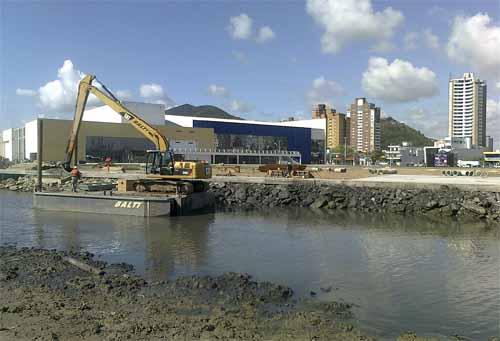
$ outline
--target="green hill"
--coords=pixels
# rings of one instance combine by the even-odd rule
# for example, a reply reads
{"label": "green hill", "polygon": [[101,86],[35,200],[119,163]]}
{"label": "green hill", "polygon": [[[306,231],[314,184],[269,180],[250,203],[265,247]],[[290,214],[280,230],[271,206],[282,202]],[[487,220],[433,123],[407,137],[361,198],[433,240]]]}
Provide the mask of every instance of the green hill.
{"label": "green hill", "polygon": [[215,106],[209,105],[194,106],[189,104],[184,104],[179,106],[178,106],[165,110],[165,114],[170,115],[182,116],[205,117],[210,118],[231,119],[242,120],[242,118],[232,115],[221,109]]}
{"label": "green hill", "polygon": [[381,118],[381,145],[382,149],[386,149],[388,145],[400,145],[403,141],[410,142],[414,146],[422,147],[425,146],[433,146],[433,140],[427,137],[419,131],[403,123],[396,120],[391,117]]}

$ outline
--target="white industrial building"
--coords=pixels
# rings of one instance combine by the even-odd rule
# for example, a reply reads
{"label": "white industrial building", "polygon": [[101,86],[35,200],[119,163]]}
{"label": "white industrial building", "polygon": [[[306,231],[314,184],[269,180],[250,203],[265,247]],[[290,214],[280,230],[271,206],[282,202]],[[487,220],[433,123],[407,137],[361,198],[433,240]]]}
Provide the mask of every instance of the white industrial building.
{"label": "white industrial building", "polygon": [[0,156],[1,156],[13,162],[20,162],[24,161],[25,149],[25,127],[19,128],[10,128],[5,130],[1,133],[0,152]]}
{"label": "white industrial building", "polygon": [[291,160],[306,163],[325,163],[325,149],[326,119],[295,120],[278,122],[274,122],[250,120],[226,119],[173,115],[165,115],[166,123],[182,127],[199,128],[213,128],[216,136],[215,146],[216,150],[249,150],[259,155],[259,160],[262,160],[261,156],[265,155],[272,151],[273,153],[280,152],[280,160],[286,157],[289,152],[295,152]]}
{"label": "white industrial building", "polygon": [[[165,105],[133,102],[123,102],[126,107],[139,115],[150,124],[158,126],[176,126],[186,128],[207,128],[213,131],[213,142],[209,148],[215,162],[232,162],[235,155],[237,163],[273,162],[274,158],[281,160],[290,159],[299,162],[312,163],[323,163],[325,158],[325,144],[326,119],[317,119],[277,122],[271,122],[248,120],[238,120],[170,115],[165,115]],[[0,145],[0,155],[16,163],[28,160],[35,160],[37,155],[38,127],[38,119],[25,123],[24,127],[7,129],[1,132]],[[128,123],[123,117],[106,105],[85,110],[82,121],[92,122],[115,123]],[[202,156],[200,148],[207,148],[207,143],[203,141],[203,147],[197,146],[196,139],[188,138],[181,134],[177,134],[178,138],[168,135],[173,151],[194,150]],[[56,142],[60,146],[65,146],[67,141],[63,136]]]}
{"label": "white industrial building", "polygon": [[[0,147],[0,156],[16,163],[35,159],[37,151],[38,131],[37,119],[25,123],[24,127],[16,128],[10,128],[1,132]],[[165,107],[163,104],[155,104],[135,102],[123,102],[124,105],[133,112],[138,114],[149,123],[155,125],[165,125],[164,115]],[[96,122],[119,123],[127,123],[125,119],[108,106],[101,106],[85,110],[83,117],[83,121]],[[63,145],[68,141],[61,141]]]}
{"label": "white industrial building", "polygon": [[[131,111],[138,114],[141,118],[150,124],[155,125],[164,125],[165,123],[164,117],[165,107],[163,104],[156,104],[137,102],[123,101],[123,105]],[[84,113],[83,120],[84,121],[116,123],[127,123],[127,120],[125,119],[108,106],[107,105],[86,110]]]}
{"label": "white industrial building", "polygon": [[222,122],[239,124],[254,125],[280,126],[287,127],[310,128],[312,135],[312,139],[325,139],[326,129],[326,118],[311,119],[305,120],[293,120],[276,122],[270,121],[245,120],[227,119],[211,118],[187,116],[169,115],[165,115],[165,120],[167,124],[175,124],[184,127],[192,127],[196,126],[195,121],[201,121]]}

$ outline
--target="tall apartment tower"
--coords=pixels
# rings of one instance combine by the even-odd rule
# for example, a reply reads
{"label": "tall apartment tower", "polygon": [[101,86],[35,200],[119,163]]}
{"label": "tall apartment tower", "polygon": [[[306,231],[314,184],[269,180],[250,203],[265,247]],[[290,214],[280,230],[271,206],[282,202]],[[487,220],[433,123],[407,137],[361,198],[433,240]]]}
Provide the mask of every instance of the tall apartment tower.
{"label": "tall apartment tower", "polygon": [[349,140],[350,140],[349,132],[350,128],[350,118],[342,113],[330,112],[332,113],[327,114],[326,121],[326,149],[332,149],[340,145],[350,144]]}
{"label": "tall apartment tower", "polygon": [[350,115],[350,146],[359,152],[368,153],[381,150],[380,139],[380,108],[371,103],[367,102],[366,98],[356,98],[355,102],[351,104],[348,112]]}
{"label": "tall apartment tower", "polygon": [[327,114],[336,112],[335,111],[335,109],[332,109],[329,105],[325,104],[318,104],[312,108],[312,118],[315,119],[322,119],[327,118]]}
{"label": "tall apartment tower", "polygon": [[493,137],[489,136],[487,136],[486,139],[486,146],[485,146],[488,152],[489,151],[491,152],[494,151],[494,141]]}
{"label": "tall apartment tower", "polygon": [[462,78],[450,79],[449,82],[449,136],[452,138],[471,138],[473,146],[486,146],[486,107],[487,87],[485,82],[475,77],[473,73],[464,73]]}

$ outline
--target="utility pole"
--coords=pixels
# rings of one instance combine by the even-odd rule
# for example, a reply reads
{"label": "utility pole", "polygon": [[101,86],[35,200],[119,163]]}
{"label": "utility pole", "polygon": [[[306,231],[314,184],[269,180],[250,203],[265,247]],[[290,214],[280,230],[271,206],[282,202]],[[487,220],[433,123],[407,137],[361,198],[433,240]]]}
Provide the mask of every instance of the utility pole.
{"label": "utility pole", "polygon": [[344,165],[347,165],[347,138],[348,137],[344,136]]}
{"label": "utility pole", "polygon": [[43,149],[43,119],[38,118],[37,123],[37,187],[36,185],[37,189],[38,192],[42,192],[43,187],[42,186],[42,177],[43,155],[42,156]]}

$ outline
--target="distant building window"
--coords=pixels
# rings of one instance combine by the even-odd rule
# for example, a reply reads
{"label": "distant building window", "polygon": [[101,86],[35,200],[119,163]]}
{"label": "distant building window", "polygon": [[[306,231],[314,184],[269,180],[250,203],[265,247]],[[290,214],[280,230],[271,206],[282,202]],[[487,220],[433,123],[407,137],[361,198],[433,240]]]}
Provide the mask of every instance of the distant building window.
{"label": "distant building window", "polygon": [[258,150],[288,150],[288,141],[287,137],[281,136],[256,136],[252,135],[230,134],[217,134],[217,149],[235,149]]}

